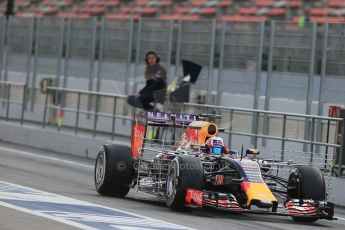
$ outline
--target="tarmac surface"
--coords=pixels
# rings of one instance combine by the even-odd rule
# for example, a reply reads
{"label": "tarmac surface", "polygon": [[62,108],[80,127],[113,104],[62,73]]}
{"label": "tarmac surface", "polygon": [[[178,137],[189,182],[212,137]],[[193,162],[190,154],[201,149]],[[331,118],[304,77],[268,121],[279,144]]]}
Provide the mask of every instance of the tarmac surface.
{"label": "tarmac surface", "polygon": [[[148,217],[154,220],[176,224],[176,226],[198,229],[297,229],[345,229],[345,210],[337,206],[335,216],[339,219],[332,221],[324,220],[320,220],[314,223],[304,223],[294,222],[290,217],[244,214],[231,214],[226,212],[222,212],[209,210],[196,210],[190,213],[180,213],[172,211],[163,204],[152,201],[135,200],[133,192],[123,199],[99,196],[94,188],[93,176],[94,160],[84,159],[12,144],[0,142],[0,182],[11,183],[9,184],[24,186],[58,196],[62,196],[69,199],[73,202],[87,202],[96,206],[103,207],[132,214]],[[73,226],[67,222],[62,222],[57,219],[47,218],[43,215],[37,215],[36,211],[30,212],[5,206],[1,202],[2,196],[0,191],[0,229],[9,230],[18,230],[23,229],[30,230],[51,229],[49,230],[62,229],[93,229],[86,227],[80,227]],[[119,227],[113,226],[113,229],[145,229],[144,227]],[[151,228],[148,226],[146,229],[163,229],[163,227]],[[33,199],[28,196],[28,200]]]}

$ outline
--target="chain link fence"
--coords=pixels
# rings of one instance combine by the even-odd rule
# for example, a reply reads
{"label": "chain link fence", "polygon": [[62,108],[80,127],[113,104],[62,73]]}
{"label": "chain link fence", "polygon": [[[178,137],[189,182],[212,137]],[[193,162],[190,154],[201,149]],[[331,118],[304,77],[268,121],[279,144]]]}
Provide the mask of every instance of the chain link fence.
{"label": "chain link fence", "polygon": [[345,82],[344,74],[345,54],[344,41],[345,25],[339,23],[319,25],[310,22],[301,27],[295,22],[221,22],[213,20],[177,20],[141,19],[137,21],[130,19],[117,20],[104,18],[74,19],[44,18],[21,18],[11,17],[7,20],[0,17],[1,60],[1,80],[25,82],[28,86],[28,99],[34,104],[41,97],[37,92],[41,79],[47,77],[56,79],[53,85],[64,87],[112,93],[130,94],[136,92],[144,80],[142,76],[145,68],[144,55],[149,50],[154,50],[160,55],[162,63],[168,70],[168,79],[183,75],[181,61],[185,59],[204,66],[197,82],[191,86],[190,101],[196,102],[200,96],[206,98],[201,102],[213,104],[270,110],[284,111],[288,108],[300,113],[325,115],[329,104],[345,105],[345,100],[343,86]]}

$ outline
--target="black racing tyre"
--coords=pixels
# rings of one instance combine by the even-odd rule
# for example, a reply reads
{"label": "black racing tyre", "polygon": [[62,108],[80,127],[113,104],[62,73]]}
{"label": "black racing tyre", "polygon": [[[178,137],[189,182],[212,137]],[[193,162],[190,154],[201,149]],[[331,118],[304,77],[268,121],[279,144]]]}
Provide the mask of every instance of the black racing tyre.
{"label": "black racing tyre", "polygon": [[325,192],[325,183],[324,178],[319,168],[312,166],[297,166],[291,173],[288,180],[287,197],[289,199],[310,199],[318,201],[322,201],[325,200],[326,193]]}
{"label": "black racing tyre", "polygon": [[103,145],[100,149],[97,156],[95,165],[94,176],[94,181],[96,189],[99,194],[109,196],[122,197],[126,196],[130,189],[130,185],[132,181],[133,163],[133,159],[131,153],[131,149],[126,146],[111,144],[107,145]]}
{"label": "black racing tyre", "polygon": [[203,183],[204,175],[201,160],[194,156],[185,155],[181,155],[176,157],[172,162],[170,166],[167,174],[166,189],[166,199],[167,197],[166,205],[174,210],[179,211],[185,211],[189,209],[185,205],[185,200],[187,188],[190,188],[198,190],[203,190]]}
{"label": "black racing tyre", "polygon": [[[311,199],[317,201],[321,201],[325,200],[325,183],[324,178],[319,168],[312,166],[297,166],[292,172],[289,177],[288,183],[287,194],[287,200],[296,199]],[[296,216],[292,216],[293,220],[301,222],[313,222],[319,219],[316,217]]]}

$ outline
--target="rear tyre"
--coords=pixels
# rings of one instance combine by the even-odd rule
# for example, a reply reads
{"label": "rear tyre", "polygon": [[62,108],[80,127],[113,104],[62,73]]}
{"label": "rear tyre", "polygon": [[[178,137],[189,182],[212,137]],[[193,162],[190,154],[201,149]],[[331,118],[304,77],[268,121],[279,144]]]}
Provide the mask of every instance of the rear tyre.
{"label": "rear tyre", "polygon": [[[290,175],[288,180],[287,197],[288,200],[294,199],[298,199],[302,200],[305,199],[309,199],[317,201],[321,201],[325,200],[326,196],[325,187],[325,183],[324,178],[319,168],[312,166],[297,166]],[[307,222],[313,222],[319,219],[315,217],[293,216],[292,218],[296,221]]]}
{"label": "rear tyre", "polygon": [[174,210],[179,211],[186,211],[190,210],[185,205],[185,200],[187,189],[188,188],[199,190],[203,190],[203,170],[202,165],[200,159],[193,156],[182,155],[176,157],[172,162],[170,166],[167,174],[166,189],[166,194],[167,200],[166,202],[167,206]]}
{"label": "rear tyre", "polygon": [[110,144],[108,145],[103,145],[100,149],[97,156],[95,165],[94,176],[94,180],[96,189],[99,194],[107,196],[123,197],[126,196],[130,189],[130,185],[132,181],[132,171],[133,160],[130,148],[126,146]]}

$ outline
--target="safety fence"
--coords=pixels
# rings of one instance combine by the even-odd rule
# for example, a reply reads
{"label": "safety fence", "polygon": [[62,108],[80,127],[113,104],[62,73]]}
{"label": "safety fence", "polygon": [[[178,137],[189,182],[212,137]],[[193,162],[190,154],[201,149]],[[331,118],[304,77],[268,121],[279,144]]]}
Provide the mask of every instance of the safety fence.
{"label": "safety fence", "polygon": [[[240,150],[243,144],[246,148],[254,147],[262,150],[264,156],[282,161],[298,162],[302,161],[312,164],[321,164],[333,169],[336,174],[342,176],[345,168],[344,157],[344,141],[345,123],[342,118],[336,118],[308,115],[228,107],[187,103],[182,104],[170,104],[167,109],[174,108],[174,112],[194,114],[206,113],[219,114],[224,118],[216,122],[225,131],[220,134],[232,149]],[[26,84],[0,82],[0,86],[6,94],[0,95],[1,102],[0,117],[7,121],[17,121],[22,124],[33,122],[40,125],[44,129],[48,127],[54,128],[58,131],[65,130],[69,132],[73,132],[77,135],[88,133],[94,137],[100,135],[104,138],[113,140],[118,136],[131,136],[131,125],[134,117],[128,114],[126,103],[126,95],[102,93],[91,91],[51,87],[46,88],[45,93],[39,94],[40,109],[36,109],[33,115],[25,105],[25,94]]]}
{"label": "safety fence", "polygon": [[[20,123],[23,124],[25,107],[25,100],[26,84],[13,82],[6,82],[0,81],[0,116],[7,121],[10,119],[19,119]],[[14,113],[9,113],[11,112],[11,108],[12,106],[17,107],[16,112]]]}
{"label": "safety fence", "polygon": [[229,146],[234,146],[240,150],[242,143],[250,143],[250,146],[265,150],[266,152],[275,151],[272,155],[275,159],[282,161],[291,161],[295,162],[302,159],[295,158],[303,158],[304,162],[324,164],[327,165],[337,164],[338,175],[342,175],[342,167],[338,167],[339,163],[344,165],[343,154],[343,139],[342,134],[345,130],[345,126],[342,118],[334,118],[318,116],[289,113],[226,107],[209,105],[203,105],[191,103],[184,103],[181,107],[181,111],[186,113],[197,114],[206,113],[223,115],[219,122],[219,126],[224,129],[224,138],[227,138]]}
{"label": "safety fence", "polygon": [[[251,96],[247,104],[247,108],[269,110],[282,110],[275,100],[281,98],[300,101],[304,103],[301,113],[324,115],[328,104],[344,104],[345,93],[341,86],[345,84],[345,53],[344,44],[345,24],[337,23],[328,23],[320,25],[310,22],[305,23],[303,27],[294,22],[223,22],[212,20],[165,20],[142,18],[137,21],[133,19],[118,19],[98,18],[78,19],[74,18],[64,19],[51,17],[37,18],[0,17],[0,80],[24,82],[31,92],[38,87],[40,80],[45,77],[55,78],[52,86],[58,87],[123,94],[134,93],[133,82],[137,78],[143,78],[144,56],[148,50],[155,50],[160,54],[162,64],[167,67],[169,78],[182,74],[181,60],[187,59],[204,66],[201,74],[193,89],[196,93],[207,94],[207,104],[228,105],[228,94],[242,94]],[[35,104],[36,94],[31,93],[28,99]],[[115,82],[121,87],[109,88],[109,82]],[[317,103],[317,111],[313,110],[312,103]],[[260,102],[260,96],[264,96],[264,103]],[[85,81],[82,85],[79,81]]]}
{"label": "safety fence", "polygon": [[[47,124],[56,125],[58,130],[65,126],[65,127],[69,127],[74,129],[76,135],[80,129],[86,129],[92,132],[93,137],[95,137],[97,132],[111,133],[111,139],[113,140],[116,133],[116,120],[128,121],[132,121],[134,117],[125,115],[123,103],[128,97],[124,95],[110,94],[62,88],[48,87],[45,97],[44,110],[42,124],[42,128],[45,128]],[[107,124],[104,126],[98,126],[99,120],[104,117],[103,122]],[[90,110],[90,104],[94,104],[94,109]],[[117,135],[126,134],[118,130]],[[74,126],[73,123],[73,117],[75,117],[74,122]],[[132,126],[127,124],[128,127]]]}

